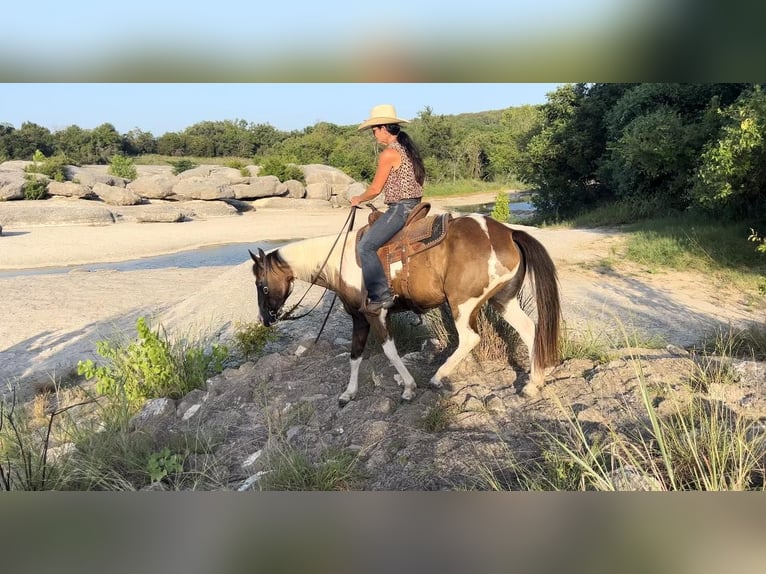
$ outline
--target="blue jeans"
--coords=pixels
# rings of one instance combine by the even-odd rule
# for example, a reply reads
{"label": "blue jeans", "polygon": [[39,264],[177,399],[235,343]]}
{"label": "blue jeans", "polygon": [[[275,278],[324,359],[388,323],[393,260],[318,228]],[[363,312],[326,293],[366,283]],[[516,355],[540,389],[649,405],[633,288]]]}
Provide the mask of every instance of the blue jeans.
{"label": "blue jeans", "polygon": [[370,301],[379,301],[390,294],[388,283],[384,270],[377,253],[378,249],[393,237],[396,233],[402,229],[409,214],[420,201],[420,198],[402,200],[392,204],[364,234],[358,245],[358,250],[361,262],[363,277]]}

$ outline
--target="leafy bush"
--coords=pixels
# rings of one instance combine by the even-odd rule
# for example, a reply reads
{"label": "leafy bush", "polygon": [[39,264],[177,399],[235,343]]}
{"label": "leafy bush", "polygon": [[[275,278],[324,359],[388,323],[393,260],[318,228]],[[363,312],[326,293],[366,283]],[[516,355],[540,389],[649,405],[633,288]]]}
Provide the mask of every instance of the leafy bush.
{"label": "leafy bush", "polygon": [[227,167],[235,169],[241,170],[246,167],[244,162],[242,160],[236,159],[230,159],[232,160],[228,160],[223,164]]}
{"label": "leafy bush", "polygon": [[259,172],[259,176],[274,175],[282,182],[289,180],[296,180],[305,183],[305,178],[302,170],[298,165],[287,163],[276,157],[269,157],[263,161]]}
{"label": "leafy bush", "polygon": [[26,167],[25,170],[28,173],[41,173],[56,181],[61,182],[66,181],[66,174],[65,167],[70,163],[66,156],[62,154],[56,155],[46,159],[43,153],[37,150],[33,157],[33,164]]}
{"label": "leafy bush", "polygon": [[197,164],[187,159],[182,159],[180,160],[168,160],[168,163],[173,166],[173,172],[175,176],[183,172],[197,167]]}
{"label": "leafy bush", "polygon": [[122,155],[118,154],[112,157],[110,166],[108,170],[109,174],[126,179],[133,180],[138,177],[137,170],[132,159]]}
{"label": "leafy bush", "polygon": [[44,199],[47,195],[47,184],[43,181],[36,178],[32,175],[27,175],[25,178],[27,182],[24,186],[24,195],[26,200],[37,200]]}
{"label": "leafy bush", "polygon": [[507,193],[501,191],[497,193],[495,200],[495,204],[491,213],[490,216],[498,222],[505,223],[509,222],[511,213],[510,208],[510,202]]}
{"label": "leafy bush", "polygon": [[147,399],[163,397],[179,398],[194,389],[202,386],[208,376],[221,371],[229,350],[225,346],[214,344],[209,353],[193,345],[181,343],[171,343],[160,326],[156,331],[150,329],[144,317],[140,317],[136,324],[138,340],[127,344],[104,341],[97,342],[97,353],[108,360],[105,365],[96,365],[92,360],[80,361],[78,365],[78,374],[97,379],[96,389],[99,394],[117,398],[125,397],[134,407]]}

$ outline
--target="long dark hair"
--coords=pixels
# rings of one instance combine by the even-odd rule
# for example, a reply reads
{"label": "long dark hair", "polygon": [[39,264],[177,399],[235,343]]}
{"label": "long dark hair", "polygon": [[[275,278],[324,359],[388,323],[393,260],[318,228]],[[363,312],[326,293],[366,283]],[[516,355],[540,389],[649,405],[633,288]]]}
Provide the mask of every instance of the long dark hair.
{"label": "long dark hair", "polygon": [[405,131],[402,130],[400,124],[386,124],[385,127],[388,132],[397,138],[397,140],[404,148],[413,165],[415,178],[418,184],[422,186],[424,182],[426,173],[424,163],[418,148],[414,142]]}

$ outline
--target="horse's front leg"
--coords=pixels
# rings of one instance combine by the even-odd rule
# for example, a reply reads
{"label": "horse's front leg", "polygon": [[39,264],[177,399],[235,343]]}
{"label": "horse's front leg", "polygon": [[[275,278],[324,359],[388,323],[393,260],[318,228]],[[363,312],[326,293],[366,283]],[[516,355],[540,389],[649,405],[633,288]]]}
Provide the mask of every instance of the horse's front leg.
{"label": "horse's front leg", "polygon": [[394,341],[391,335],[387,319],[388,312],[384,310],[380,315],[373,319],[373,326],[376,331],[376,335],[383,341],[382,346],[384,353],[397,371],[400,379],[396,382],[405,388],[400,398],[405,401],[411,400],[415,397],[416,382],[399,355]]}
{"label": "horse's front leg", "polygon": [[350,401],[354,399],[358,389],[358,378],[360,365],[370,329],[370,325],[364,317],[354,312],[352,315],[353,322],[352,345],[350,359],[350,377],[348,385],[345,391],[339,396],[339,406],[343,407]]}

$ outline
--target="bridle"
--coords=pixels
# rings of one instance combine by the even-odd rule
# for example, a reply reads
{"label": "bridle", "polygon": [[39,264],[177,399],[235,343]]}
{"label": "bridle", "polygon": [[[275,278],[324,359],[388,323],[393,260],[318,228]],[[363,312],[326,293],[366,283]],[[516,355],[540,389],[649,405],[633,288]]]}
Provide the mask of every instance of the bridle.
{"label": "bridle", "polygon": [[[348,216],[319,269],[312,279],[308,288],[297,302],[289,309],[282,313],[276,314],[269,310],[269,314],[275,319],[275,322],[281,321],[301,319],[309,315],[322,301],[327,291],[327,287],[314,305],[307,311],[299,315],[293,315],[296,309],[298,308],[318,279],[326,265],[340,238],[343,234],[344,238],[341,254],[345,251],[348,235],[353,228],[356,212],[359,206],[352,206]],[[334,293],[333,299],[317,336],[315,342],[319,339],[328,320],[337,297],[337,293]],[[268,295],[268,286],[265,285],[261,288],[264,295]],[[293,283],[291,280],[289,292],[285,299],[289,298],[293,288]],[[342,269],[343,256],[341,257],[339,271],[340,276]]]}

